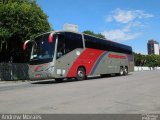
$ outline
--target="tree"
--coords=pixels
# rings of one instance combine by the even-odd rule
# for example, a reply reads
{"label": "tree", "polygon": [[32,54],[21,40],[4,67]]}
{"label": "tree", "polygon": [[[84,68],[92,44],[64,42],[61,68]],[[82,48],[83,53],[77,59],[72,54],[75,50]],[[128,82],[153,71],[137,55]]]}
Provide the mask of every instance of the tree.
{"label": "tree", "polygon": [[[34,0],[2,0],[0,6],[0,43],[1,47],[2,47],[5,42],[6,42],[8,47],[7,48],[5,51],[1,49],[0,53],[4,56],[6,55],[2,53],[7,53],[8,53],[8,57],[4,57],[6,62],[7,61],[10,59],[11,55],[15,61],[16,62],[23,62],[24,56],[25,55],[22,50],[22,45],[24,41],[33,37],[41,33],[46,32],[51,30],[50,24],[48,23],[47,16],[38,5]],[[2,59],[0,60],[1,62],[2,60]]]}
{"label": "tree", "polygon": [[0,0],[1,5],[2,4],[6,4],[15,2],[20,3],[33,3],[35,1],[23,0]]}
{"label": "tree", "polygon": [[94,36],[96,37],[105,39],[105,36],[100,33],[97,34],[92,31],[88,30],[84,31],[83,32],[83,33]]}
{"label": "tree", "polygon": [[144,66],[146,63],[146,56],[139,53],[137,54],[138,53],[134,53],[134,61],[136,66]]}
{"label": "tree", "polygon": [[0,30],[0,50],[1,52],[3,45],[7,42],[5,40],[9,39],[10,35],[9,31],[8,30],[8,29],[3,28],[1,29]]}
{"label": "tree", "polygon": [[150,55],[143,55],[139,53],[140,54],[134,53],[134,58],[135,66],[140,66],[155,67],[160,66],[160,55],[152,55],[154,54]]}
{"label": "tree", "polygon": [[155,55],[151,54],[153,55],[148,55],[147,58],[147,66],[151,67],[155,67],[160,66],[160,56],[159,55]]}

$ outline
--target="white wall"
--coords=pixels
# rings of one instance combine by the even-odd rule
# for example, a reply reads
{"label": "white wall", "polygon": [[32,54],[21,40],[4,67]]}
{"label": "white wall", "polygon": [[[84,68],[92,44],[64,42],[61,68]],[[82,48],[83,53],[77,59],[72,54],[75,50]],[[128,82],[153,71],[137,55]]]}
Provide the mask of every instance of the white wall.
{"label": "white wall", "polygon": [[155,70],[160,70],[160,67],[155,67],[154,69],[150,67],[141,67],[135,66],[134,69],[134,71],[142,71]]}
{"label": "white wall", "polygon": [[158,44],[154,44],[154,54],[159,55],[159,45]]}

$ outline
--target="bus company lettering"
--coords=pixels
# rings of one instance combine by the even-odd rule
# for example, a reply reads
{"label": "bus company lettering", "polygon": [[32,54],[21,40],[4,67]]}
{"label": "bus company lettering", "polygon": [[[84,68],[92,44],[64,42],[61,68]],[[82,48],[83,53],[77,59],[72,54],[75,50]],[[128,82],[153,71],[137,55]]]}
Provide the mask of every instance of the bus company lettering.
{"label": "bus company lettering", "polygon": [[121,59],[125,59],[126,57],[126,56],[114,54],[108,54],[109,59],[110,58]]}

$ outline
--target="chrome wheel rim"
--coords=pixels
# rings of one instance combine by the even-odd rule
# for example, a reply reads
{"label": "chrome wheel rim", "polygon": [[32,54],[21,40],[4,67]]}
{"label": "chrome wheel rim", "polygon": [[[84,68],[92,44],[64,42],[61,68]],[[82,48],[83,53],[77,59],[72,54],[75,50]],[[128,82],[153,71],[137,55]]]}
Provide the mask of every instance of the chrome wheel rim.
{"label": "chrome wheel rim", "polygon": [[82,78],[84,76],[83,71],[78,71],[78,76]]}
{"label": "chrome wheel rim", "polygon": [[125,72],[127,75],[128,71],[127,68],[125,68]]}
{"label": "chrome wheel rim", "polygon": [[123,75],[123,70],[121,69],[120,71],[120,75]]}

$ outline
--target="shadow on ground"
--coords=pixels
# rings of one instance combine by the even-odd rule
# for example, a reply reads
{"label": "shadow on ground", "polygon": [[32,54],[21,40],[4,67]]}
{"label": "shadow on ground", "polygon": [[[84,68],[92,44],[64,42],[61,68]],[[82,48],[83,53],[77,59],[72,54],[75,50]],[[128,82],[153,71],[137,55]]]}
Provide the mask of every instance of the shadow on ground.
{"label": "shadow on ground", "polygon": [[[101,78],[106,78],[117,77],[121,77],[116,75],[112,74],[114,75],[104,75],[100,76],[96,77],[98,76],[94,77],[90,77],[85,80],[79,81],[74,78],[70,79],[65,79],[62,81],[56,81],[53,79],[45,80],[35,81],[34,81],[30,84],[58,84],[62,83],[75,82],[80,82],[89,80],[90,81],[95,80]],[[129,73],[128,75],[130,75]]]}

